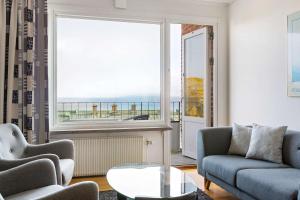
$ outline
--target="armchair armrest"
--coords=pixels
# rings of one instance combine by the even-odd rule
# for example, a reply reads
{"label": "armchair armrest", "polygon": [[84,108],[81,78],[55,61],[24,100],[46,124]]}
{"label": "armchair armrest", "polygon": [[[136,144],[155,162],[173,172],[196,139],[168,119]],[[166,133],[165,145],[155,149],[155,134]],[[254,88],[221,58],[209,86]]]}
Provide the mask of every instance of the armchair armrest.
{"label": "armchair armrest", "polygon": [[0,193],[5,197],[14,194],[37,188],[55,184],[57,183],[55,168],[53,162],[48,159],[41,159],[34,161],[30,162],[5,171],[0,172]]}
{"label": "armchair armrest", "polygon": [[202,161],[204,157],[211,155],[220,155],[227,154],[231,142],[232,128],[230,127],[222,127],[218,128],[211,128],[203,129],[199,130],[197,137],[197,159],[198,163],[197,165],[198,173],[202,175],[205,175],[202,169]]}
{"label": "armchair armrest", "polygon": [[0,159],[0,171],[2,171],[10,169],[27,163],[33,161],[41,159],[48,159],[52,161],[55,167],[56,174],[57,184],[62,184],[62,178],[61,171],[59,163],[59,159],[57,155],[51,154],[44,154],[40,155],[24,158],[19,159],[11,160]]}
{"label": "armchair armrest", "polygon": [[96,183],[88,181],[84,182],[83,182],[75,184],[65,188],[62,190],[52,194],[46,196],[39,199],[37,200],[62,200],[60,199],[67,200],[81,199],[88,200],[98,200],[99,196],[99,191],[98,186]]}
{"label": "armchair armrest", "polygon": [[74,160],[74,146],[73,141],[69,140],[60,140],[58,141],[57,141],[49,143],[37,145],[28,145],[26,148],[26,156],[33,156],[43,154],[53,154],[57,155],[60,159],[70,159]]}

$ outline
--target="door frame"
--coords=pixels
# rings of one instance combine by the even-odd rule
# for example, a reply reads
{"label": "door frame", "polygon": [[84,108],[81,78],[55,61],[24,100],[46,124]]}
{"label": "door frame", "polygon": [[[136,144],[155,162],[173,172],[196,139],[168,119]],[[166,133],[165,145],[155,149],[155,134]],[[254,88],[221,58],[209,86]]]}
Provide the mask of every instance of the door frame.
{"label": "door frame", "polygon": [[[190,16],[181,16],[175,15],[177,16],[170,16],[165,19],[165,30],[166,46],[165,50],[166,60],[166,66],[168,67],[168,71],[170,71],[171,56],[170,55],[170,43],[171,45],[170,36],[170,24],[190,24],[205,25],[212,26],[214,34],[213,45],[213,55],[214,59],[213,68],[213,98],[214,96],[213,103],[213,124],[217,126],[218,124],[218,115],[219,111],[218,106],[218,75],[219,77],[218,71],[219,59],[218,55],[219,27],[225,24],[218,18],[212,17],[207,17],[195,19],[194,17]],[[171,131],[165,132],[163,137],[164,149],[164,165],[171,165]],[[170,99],[170,72],[167,81],[169,84],[167,97],[168,95]],[[222,61],[223,65],[226,64]],[[170,126],[170,121],[169,124]]]}

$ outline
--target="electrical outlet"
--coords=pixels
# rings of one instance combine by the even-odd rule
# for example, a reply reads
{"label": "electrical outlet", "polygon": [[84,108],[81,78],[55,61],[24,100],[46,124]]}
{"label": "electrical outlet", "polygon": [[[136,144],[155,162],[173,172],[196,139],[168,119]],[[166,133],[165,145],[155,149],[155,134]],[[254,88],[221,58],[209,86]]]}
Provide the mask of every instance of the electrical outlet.
{"label": "electrical outlet", "polygon": [[146,145],[152,145],[152,141],[148,140],[146,140]]}

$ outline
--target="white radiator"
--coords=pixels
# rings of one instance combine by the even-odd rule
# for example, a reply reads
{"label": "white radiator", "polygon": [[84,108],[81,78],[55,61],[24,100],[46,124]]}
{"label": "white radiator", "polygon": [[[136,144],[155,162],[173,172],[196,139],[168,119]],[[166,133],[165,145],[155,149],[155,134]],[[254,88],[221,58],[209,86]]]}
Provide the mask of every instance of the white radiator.
{"label": "white radiator", "polygon": [[117,165],[124,163],[132,163],[143,162],[144,158],[144,141],[142,136],[113,136],[111,137],[103,137],[83,138],[79,138],[73,139],[75,147],[75,169],[74,176],[86,176],[101,175],[105,175],[110,168]]}

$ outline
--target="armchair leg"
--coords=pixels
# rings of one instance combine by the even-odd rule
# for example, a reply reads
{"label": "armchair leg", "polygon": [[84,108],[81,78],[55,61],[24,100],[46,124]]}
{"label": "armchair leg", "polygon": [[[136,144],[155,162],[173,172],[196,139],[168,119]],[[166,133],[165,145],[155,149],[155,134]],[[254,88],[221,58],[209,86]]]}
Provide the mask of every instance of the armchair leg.
{"label": "armchair leg", "polygon": [[211,181],[206,178],[204,178],[204,186],[206,190],[210,190],[209,189],[211,182]]}

